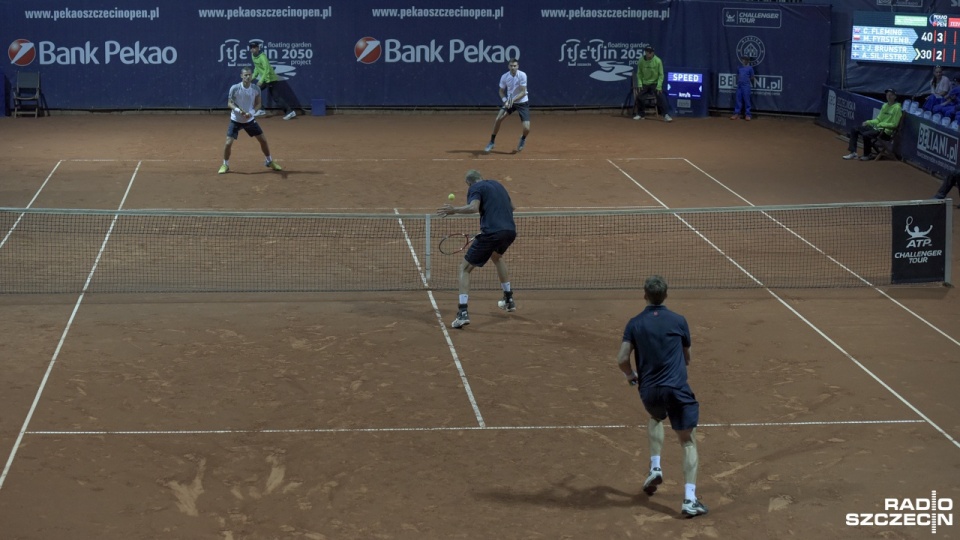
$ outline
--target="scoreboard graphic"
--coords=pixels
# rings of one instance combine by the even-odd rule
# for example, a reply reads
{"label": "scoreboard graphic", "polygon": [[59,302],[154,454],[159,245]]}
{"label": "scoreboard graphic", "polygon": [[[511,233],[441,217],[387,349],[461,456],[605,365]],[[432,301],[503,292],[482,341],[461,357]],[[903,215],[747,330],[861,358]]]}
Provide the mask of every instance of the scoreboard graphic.
{"label": "scoreboard graphic", "polygon": [[912,14],[885,12],[858,12],[854,13],[852,31],[851,60],[863,62],[879,62],[921,65],[940,65],[946,67],[960,67],[960,14],[945,15],[939,14]]}

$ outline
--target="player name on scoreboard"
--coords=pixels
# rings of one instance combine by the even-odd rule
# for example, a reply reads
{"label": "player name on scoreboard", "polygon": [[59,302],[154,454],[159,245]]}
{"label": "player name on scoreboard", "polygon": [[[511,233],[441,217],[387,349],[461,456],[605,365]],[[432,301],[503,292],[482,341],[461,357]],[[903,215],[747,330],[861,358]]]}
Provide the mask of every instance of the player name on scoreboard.
{"label": "player name on scoreboard", "polygon": [[936,14],[925,15],[867,12],[855,12],[852,29],[851,60],[933,65],[938,64],[957,66],[960,30],[960,17]]}
{"label": "player name on scoreboard", "polygon": [[851,56],[852,60],[866,60],[900,62],[908,63],[913,61],[920,51],[914,47],[919,37],[914,28],[900,28],[861,26],[854,26]]}

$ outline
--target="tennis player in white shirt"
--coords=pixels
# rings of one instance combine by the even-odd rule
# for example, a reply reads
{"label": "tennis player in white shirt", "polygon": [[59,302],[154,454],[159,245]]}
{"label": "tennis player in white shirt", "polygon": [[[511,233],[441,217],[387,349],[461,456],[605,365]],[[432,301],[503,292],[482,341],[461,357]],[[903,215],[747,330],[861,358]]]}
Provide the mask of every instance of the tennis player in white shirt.
{"label": "tennis player in white shirt", "polygon": [[519,114],[523,128],[523,132],[516,149],[517,153],[524,149],[526,138],[530,131],[530,125],[528,95],[527,76],[525,72],[519,70],[519,64],[517,59],[513,58],[508,61],[508,72],[501,77],[499,85],[499,93],[503,104],[499,110],[489,144],[484,148],[484,153],[489,153],[494,149],[495,139],[503,121],[507,116],[515,112]]}

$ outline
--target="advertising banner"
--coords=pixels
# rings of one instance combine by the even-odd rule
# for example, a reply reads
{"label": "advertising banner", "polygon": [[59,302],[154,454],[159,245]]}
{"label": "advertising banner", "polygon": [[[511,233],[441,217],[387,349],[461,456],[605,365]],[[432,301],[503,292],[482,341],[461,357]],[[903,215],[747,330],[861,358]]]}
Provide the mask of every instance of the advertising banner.
{"label": "advertising banner", "polygon": [[883,103],[879,100],[824,85],[822,91],[820,114],[816,122],[820,125],[846,134],[853,128],[878,115]]}
{"label": "advertising banner", "polygon": [[260,39],[274,69],[301,103],[323,98],[328,107],[495,106],[498,102],[497,83],[513,56],[528,75],[531,106],[588,107],[622,105],[643,47],[652,44],[666,66],[691,66],[714,74],[710,106],[732,105],[731,79],[740,54],[750,54],[758,74],[753,100],[758,110],[817,112],[828,63],[830,6],[734,4],[671,0],[555,0],[533,3],[504,3],[499,0],[466,0],[455,5],[435,0],[399,7],[387,0],[290,0],[280,5],[268,2],[246,6],[233,0],[202,0],[176,3],[157,0],[128,0],[119,8],[100,0],[32,0],[28,2],[0,2],[0,43],[7,45],[7,62],[0,63],[2,71],[11,81],[18,70],[41,71],[45,104],[54,109],[224,108],[228,88],[239,80],[240,67],[251,64],[247,44]]}
{"label": "advertising banner", "polygon": [[929,171],[943,175],[947,175],[960,170],[958,155],[960,151],[960,132],[950,128],[915,115],[907,114],[904,118],[901,127],[901,152],[903,159]]}
{"label": "advertising banner", "polygon": [[945,203],[929,204],[892,207],[892,246],[891,283],[896,284],[949,281],[946,271],[947,234],[946,230],[947,214],[951,210]]}
{"label": "advertising banner", "polygon": [[688,36],[685,44],[688,55],[684,60],[687,65],[697,65],[691,55],[709,59],[708,66],[716,76],[714,107],[733,108],[735,103],[737,71],[741,57],[747,57],[755,72],[755,80],[750,91],[754,110],[813,113],[819,110],[820,86],[828,80],[829,60],[829,46],[813,46],[809,44],[829,44],[830,26],[830,6],[757,3],[714,3],[707,5],[695,2],[682,2],[684,10],[696,10],[699,14],[682,19],[685,27],[677,29]]}

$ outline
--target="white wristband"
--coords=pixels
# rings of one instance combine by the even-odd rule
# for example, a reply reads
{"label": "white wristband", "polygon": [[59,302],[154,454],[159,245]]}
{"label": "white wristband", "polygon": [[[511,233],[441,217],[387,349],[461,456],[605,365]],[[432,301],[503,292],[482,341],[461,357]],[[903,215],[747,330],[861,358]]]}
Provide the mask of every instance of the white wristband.
{"label": "white wristband", "polygon": [[238,114],[242,114],[242,110],[238,107],[235,107],[234,110],[234,112]]}
{"label": "white wristband", "polygon": [[507,98],[506,97],[502,97],[502,102],[505,103],[507,102]]}

